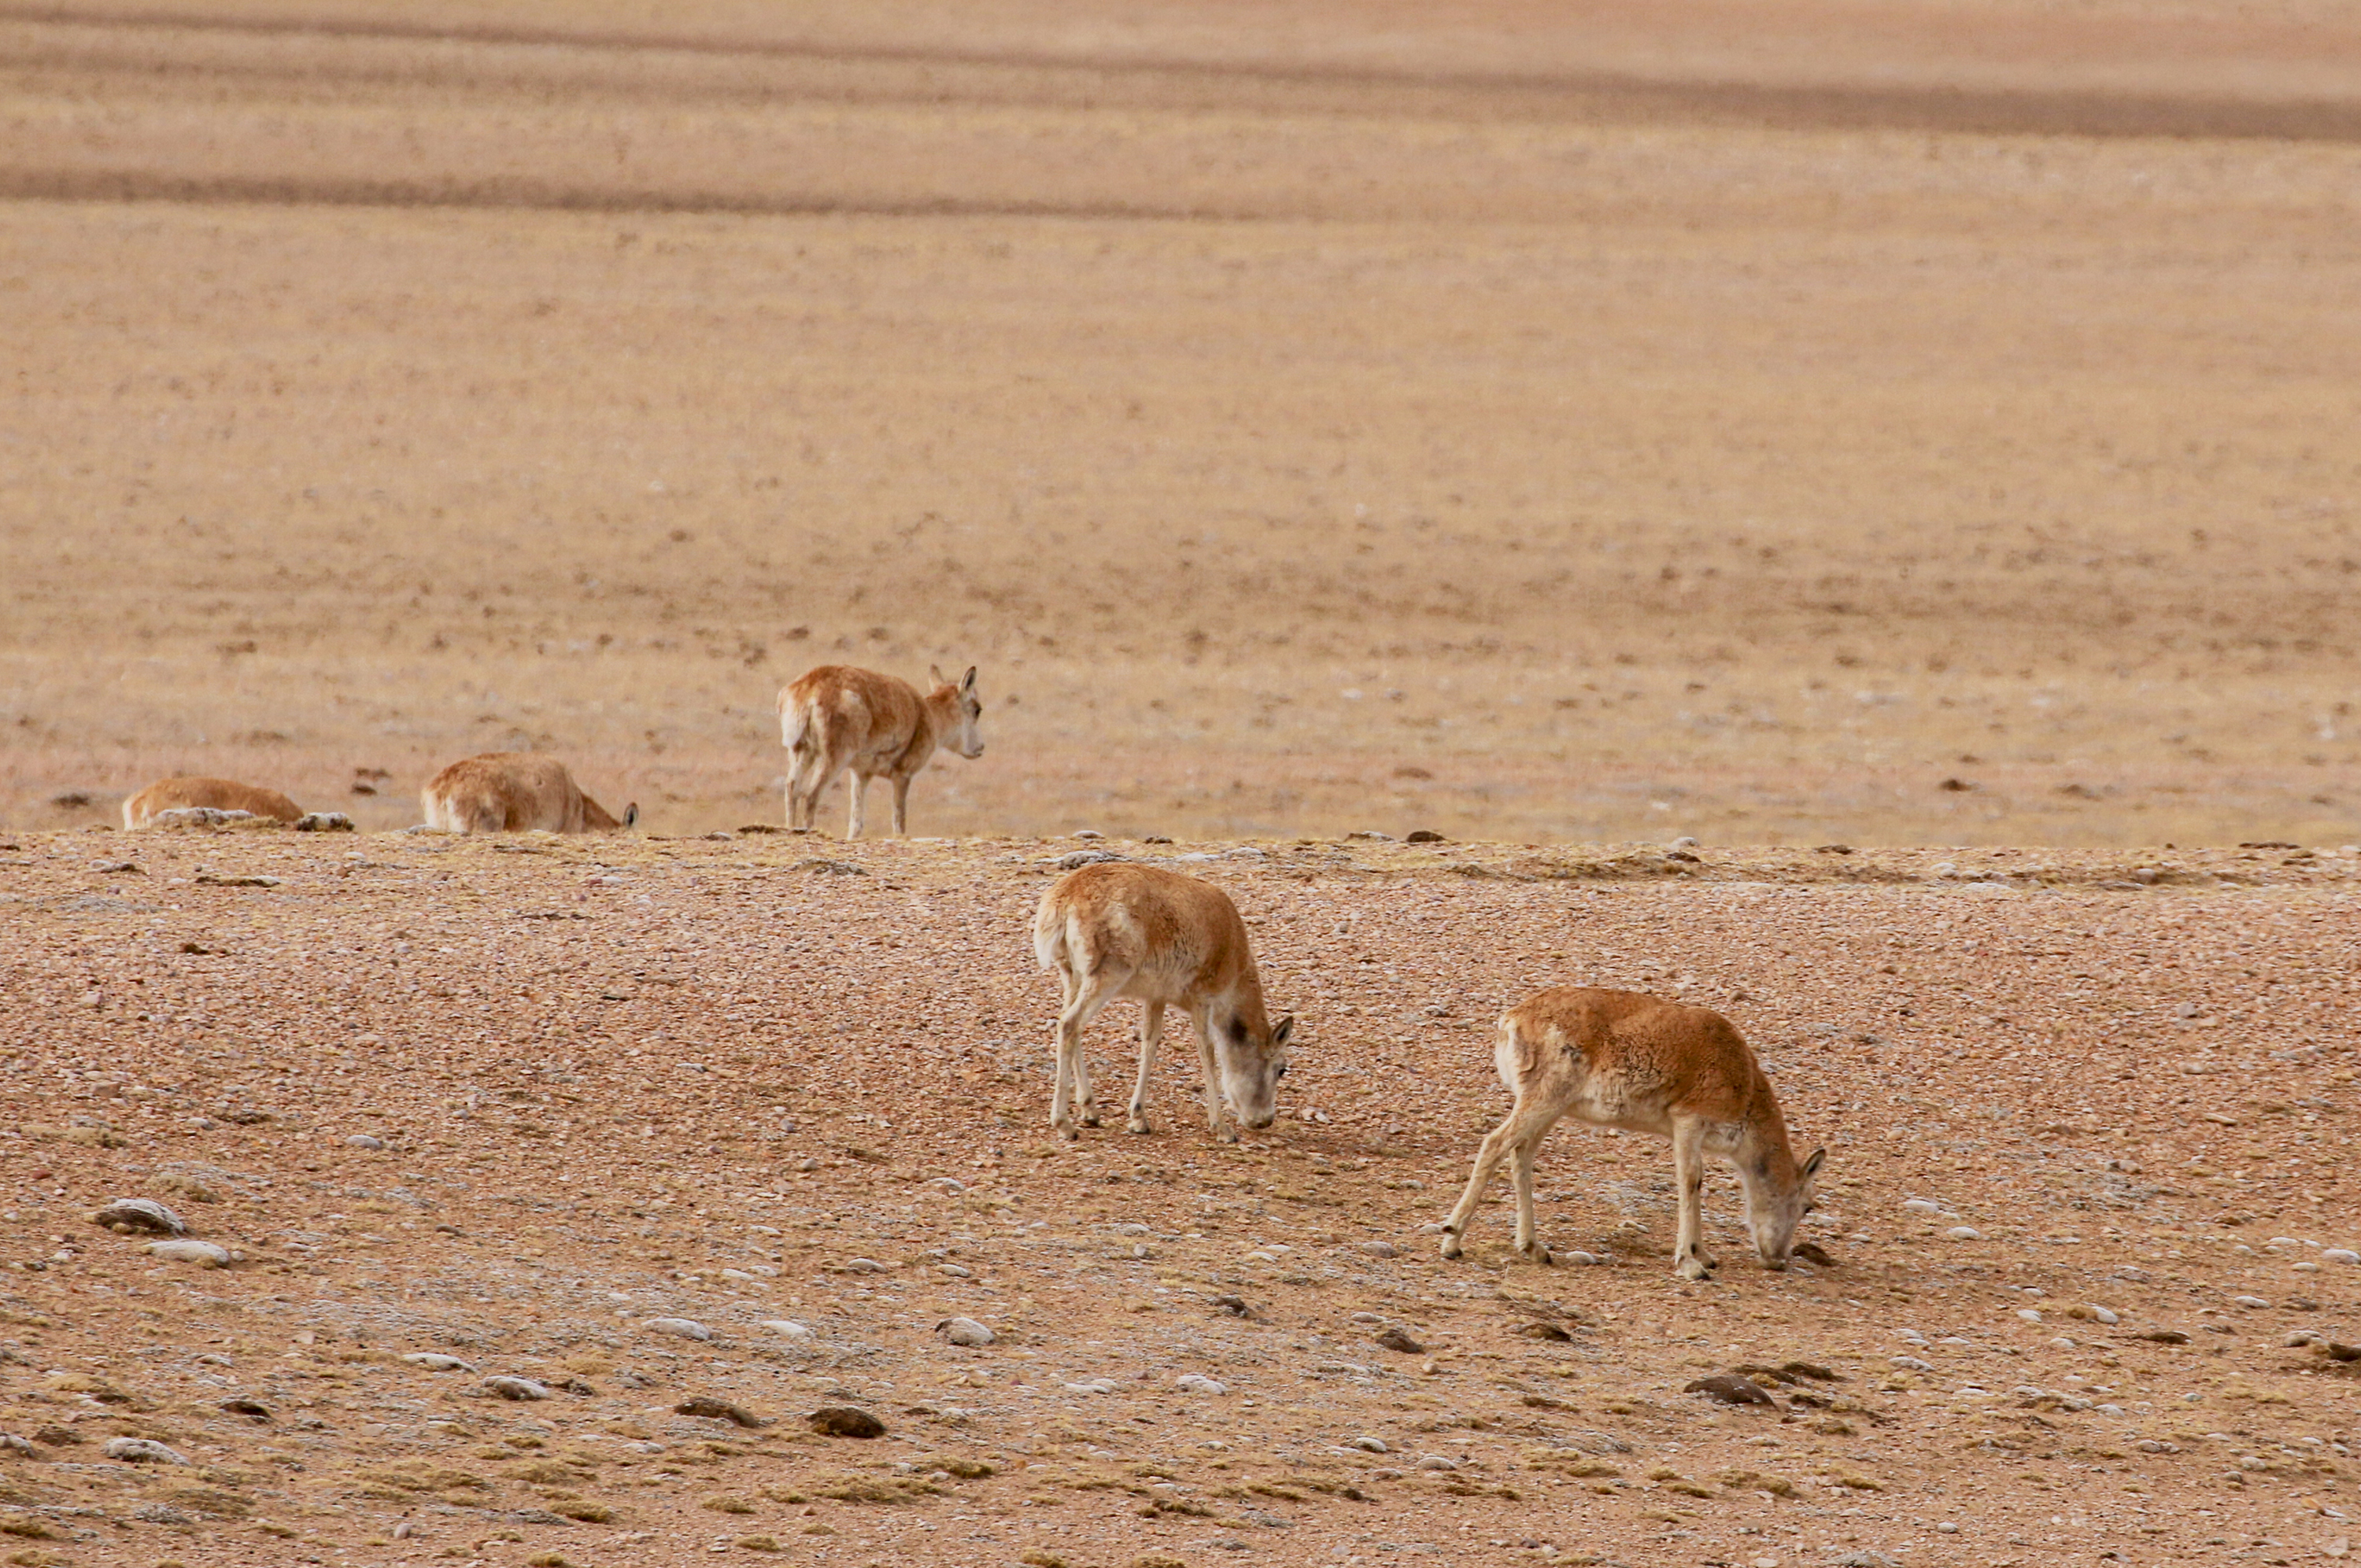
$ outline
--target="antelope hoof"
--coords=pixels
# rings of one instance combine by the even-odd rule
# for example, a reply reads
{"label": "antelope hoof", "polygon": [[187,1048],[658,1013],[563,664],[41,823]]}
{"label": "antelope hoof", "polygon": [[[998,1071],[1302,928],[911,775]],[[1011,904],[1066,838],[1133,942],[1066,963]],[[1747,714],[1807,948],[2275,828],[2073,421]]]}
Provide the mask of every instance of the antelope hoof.
{"label": "antelope hoof", "polygon": [[1520,1253],[1527,1261],[1544,1267],[1554,1266],[1554,1257],[1547,1245],[1535,1241],[1519,1248]]}
{"label": "antelope hoof", "polygon": [[1460,1238],[1455,1233],[1446,1232],[1441,1243],[1441,1255],[1446,1260],[1458,1258],[1462,1254],[1462,1245]]}
{"label": "antelope hoof", "polygon": [[1082,1125],[1095,1128],[1101,1125],[1101,1120],[1095,1111],[1085,1112],[1082,1119]]}
{"label": "antelope hoof", "polygon": [[1073,1124],[1063,1124],[1053,1127],[1056,1135],[1065,1141],[1074,1142],[1079,1140],[1079,1131]]}
{"label": "antelope hoof", "polygon": [[1150,1124],[1144,1113],[1135,1113],[1127,1119],[1126,1127],[1127,1131],[1136,1135],[1146,1135],[1153,1132]]}
{"label": "antelope hoof", "polygon": [[1711,1277],[1709,1264],[1697,1255],[1692,1254],[1681,1258],[1676,1266],[1676,1273],[1683,1278],[1694,1281],[1704,1280]]}
{"label": "antelope hoof", "polygon": [[1225,1144],[1235,1144],[1239,1142],[1239,1135],[1235,1128],[1225,1125],[1215,1129],[1214,1135],[1217,1140]]}

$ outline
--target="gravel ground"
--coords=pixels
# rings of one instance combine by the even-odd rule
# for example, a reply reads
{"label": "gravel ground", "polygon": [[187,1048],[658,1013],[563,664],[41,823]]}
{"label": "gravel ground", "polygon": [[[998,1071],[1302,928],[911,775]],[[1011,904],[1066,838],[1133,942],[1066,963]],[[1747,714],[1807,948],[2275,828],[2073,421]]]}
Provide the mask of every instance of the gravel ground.
{"label": "gravel ground", "polygon": [[[861,844],[773,834],[685,840],[199,831],[0,837],[0,1040],[12,1111],[0,1128],[0,1430],[10,1563],[662,1563],[712,1551],[811,1563],[2015,1563],[2309,1560],[2346,1551],[2356,1365],[2302,1338],[2356,1340],[2350,1016],[2361,855],[2331,852],[1768,851],[1312,841],[1190,845],[991,840]],[[1488,1066],[1490,1019],[1534,987],[1621,984],[1720,1007],[1764,1058],[1800,1145],[1830,1148],[1811,1234],[1835,1263],[1773,1276],[1748,1263],[1726,1178],[1708,1188],[1714,1281],[1674,1278],[1669,1153],[1655,1141],[1564,1127],[1542,1155],[1544,1239],[1598,1263],[1510,1266],[1505,1181],[1453,1265],[1432,1234],[1505,1098]],[[1231,889],[1252,923],[1273,1003],[1301,1020],[1279,1124],[1225,1148],[1188,1120],[1194,1053],[1170,1052],[1145,1138],[1108,1126],[1059,1147],[1046,1127],[1052,982],[1032,967],[1027,917],[1059,858],[1091,847],[1181,864]],[[166,1260],[90,1217],[117,1197],[167,1203],[227,1265]],[[883,1438],[821,1436],[807,1418],[829,1405],[872,1411]],[[1737,1370],[1770,1402],[1730,1406],[1686,1387]],[[992,1344],[950,1344],[936,1325],[960,1316],[987,1326]],[[1093,1058],[1119,1080],[1129,1053],[1103,1024]]]}

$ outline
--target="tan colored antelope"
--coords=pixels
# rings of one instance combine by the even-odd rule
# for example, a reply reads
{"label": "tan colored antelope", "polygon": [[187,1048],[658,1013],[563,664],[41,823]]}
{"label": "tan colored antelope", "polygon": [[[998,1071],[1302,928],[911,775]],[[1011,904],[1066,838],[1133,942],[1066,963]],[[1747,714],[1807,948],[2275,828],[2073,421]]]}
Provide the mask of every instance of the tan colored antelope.
{"label": "tan colored antelope", "polygon": [[1247,1128],[1267,1128],[1275,1118],[1278,1082],[1287,1069],[1292,1015],[1270,1025],[1245,926],[1229,896],[1209,883],[1164,870],[1128,862],[1101,862],[1073,871],[1056,882],[1041,899],[1034,925],[1034,948],[1042,967],[1059,971],[1064,995],[1055,1034],[1056,1070],[1050,1116],[1053,1130],[1069,1140],[1079,1137],[1073,1112],[1078,1100],[1082,1125],[1097,1126],[1099,1121],[1082,1036],[1107,1003],[1128,997],[1143,1003],[1139,1069],[1126,1124],[1132,1133],[1149,1133],[1145,1105],[1168,1005],[1186,1008],[1198,1036],[1208,1128],[1224,1143],[1237,1140],[1223,1116],[1224,1099]]}
{"label": "tan colored antelope", "polygon": [[242,811],[282,822],[294,822],[303,816],[302,809],[284,795],[269,789],[212,777],[181,776],[159,781],[126,799],[121,807],[126,830],[146,828],[162,811],[192,807]]}
{"label": "tan colored antelope", "polygon": [[1480,1146],[1468,1185],[1445,1223],[1442,1255],[1455,1258],[1469,1221],[1502,1157],[1512,1157],[1517,1208],[1516,1249],[1534,1261],[1549,1262],[1549,1251],[1536,1237],[1532,1174],[1535,1151],[1550,1129],[1568,1113],[1591,1124],[1668,1136],[1672,1143],[1679,1206],[1675,1269],[1686,1279],[1704,1278],[1716,1263],[1702,1251],[1700,1208],[1705,1157],[1711,1156],[1734,1167],[1746,1200],[1748,1227],[1764,1266],[1784,1270],[1799,1222],[1813,1206],[1814,1179],[1826,1150],[1795,1161],[1777,1101],[1765,1075],[1738,1031],[1718,1013],[1633,992],[1567,986],[1540,992],[1501,1016],[1495,1053],[1497,1071],[1516,1100],[1510,1115]]}
{"label": "tan colored antelope", "polygon": [[930,666],[935,687],[925,696],[900,678],[851,666],[829,665],[810,670],[782,689],[777,703],[784,743],[790,754],[785,796],[787,826],[792,829],[810,828],[820,796],[840,773],[851,769],[848,839],[858,839],[864,828],[864,789],[873,777],[890,778],[893,786],[892,829],[896,836],[906,832],[907,795],[913,777],[928,764],[938,746],[948,746],[971,761],[985,750],[977,727],[983,707],[975,694],[978,671],[972,665],[956,685]]}
{"label": "tan colored antelope", "polygon": [[542,830],[567,833],[628,828],[637,822],[638,806],[631,804],[620,822],[578,787],[562,761],[534,753],[494,752],[465,759],[445,767],[426,785],[420,795],[427,827],[464,833]]}

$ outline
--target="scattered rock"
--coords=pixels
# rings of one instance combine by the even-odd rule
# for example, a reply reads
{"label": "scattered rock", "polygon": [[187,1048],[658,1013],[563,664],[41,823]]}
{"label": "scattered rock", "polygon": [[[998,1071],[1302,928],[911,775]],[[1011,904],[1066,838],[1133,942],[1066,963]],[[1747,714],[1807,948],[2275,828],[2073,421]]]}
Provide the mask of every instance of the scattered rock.
{"label": "scattered rock", "polygon": [[266,1406],[250,1397],[236,1396],[219,1401],[217,1408],[225,1412],[261,1421],[269,1421],[272,1418],[272,1411]]}
{"label": "scattered rock", "polygon": [[1358,1250],[1366,1255],[1380,1258],[1393,1258],[1399,1255],[1399,1249],[1392,1243],[1382,1240],[1369,1240],[1358,1244]]}
{"label": "scattered rock", "polygon": [[1231,1294],[1222,1294],[1213,1298],[1213,1304],[1226,1313],[1241,1318],[1253,1319],[1257,1315],[1252,1308],[1240,1297]]}
{"label": "scattered rock", "polygon": [[167,1504],[148,1501],[133,1509],[131,1517],[138,1521],[172,1526],[189,1526],[195,1522],[192,1517]]}
{"label": "scattered rock", "polygon": [[1112,851],[1097,849],[1088,849],[1072,851],[1055,858],[1052,863],[1058,869],[1067,871],[1076,870],[1089,865],[1121,861],[1124,857]]}
{"label": "scattered rock", "polygon": [[366,1150],[383,1150],[386,1146],[383,1141],[373,1135],[362,1134],[348,1136],[345,1141],[347,1146]]}
{"label": "scattered rock", "polygon": [[702,1342],[709,1342],[713,1337],[713,1332],[708,1327],[696,1321],[679,1317],[659,1317],[647,1320],[644,1325],[651,1332]]}
{"label": "scattered rock", "polygon": [[2190,1343],[2190,1336],[2184,1332],[2168,1329],[2154,1329],[2136,1332],[2130,1337],[2136,1339],[2163,1344],[2177,1345]]}
{"label": "scattered rock", "polygon": [[208,1267],[225,1266],[233,1261],[233,1255],[229,1250],[209,1242],[189,1238],[148,1243],[145,1250],[151,1255],[167,1261],[191,1263]]}
{"label": "scattered rock", "polygon": [[770,1425],[767,1420],[754,1415],[737,1404],[715,1397],[699,1395],[687,1398],[675,1407],[675,1413],[698,1418],[727,1420],[737,1426],[752,1430]]}
{"label": "scattered rock", "polygon": [[0,1452],[30,1457],[35,1452],[33,1445],[27,1439],[14,1433],[0,1432]]}
{"label": "scattered rock", "polygon": [[293,824],[295,830],[301,832],[355,832],[355,824],[348,815],[338,812],[312,812],[300,817]]}
{"label": "scattered rock", "polygon": [[120,1234],[145,1232],[178,1237],[187,1234],[187,1225],[176,1212],[160,1202],[142,1198],[117,1198],[91,1215],[92,1222]]}
{"label": "scattered rock", "polygon": [[2326,1248],[2319,1255],[2322,1261],[2340,1264],[2352,1265],[2361,1264],[2361,1253],[2346,1248]]}
{"label": "scattered rock", "polygon": [[2340,1362],[2361,1361],[2361,1348],[2332,1341],[2323,1342],[2323,1350],[2331,1359]]}
{"label": "scattered rock", "polygon": [[1574,1337],[1569,1332],[1552,1322],[1534,1321],[1521,1324],[1510,1332],[1519,1336],[1556,1343],[1570,1343]]}
{"label": "scattered rock", "polygon": [[478,1370],[476,1366],[463,1359],[442,1353],[421,1352],[407,1354],[401,1356],[402,1362],[434,1371],[456,1371],[473,1374]]}
{"label": "scattered rock", "polygon": [[1790,1256],[1819,1267],[1835,1267],[1835,1259],[1815,1242],[1804,1241],[1794,1245],[1790,1250]]}
{"label": "scattered rock", "polygon": [[133,1464],[160,1464],[187,1466],[191,1462],[167,1444],[151,1440],[131,1437],[117,1437],[108,1441],[100,1451],[107,1458]]}
{"label": "scattered rock", "polygon": [[1702,1393],[1718,1402],[1733,1405],[1758,1405],[1777,1409],[1778,1401],[1759,1386],[1748,1378],[1731,1374],[1719,1374],[1698,1378],[1685,1387],[1684,1392]]}
{"label": "scattered rock", "polygon": [[1218,1380],[1198,1374],[1183,1374],[1175,1380],[1175,1387],[1184,1391],[1211,1395],[1223,1395],[1228,1392],[1228,1386]]}
{"label": "scattered rock", "polygon": [[809,1342],[813,1337],[813,1331],[807,1326],[793,1320],[768,1320],[762,1322],[760,1326],[781,1337],[793,1342]]}
{"label": "scattered rock", "polygon": [[1389,1327],[1373,1339],[1378,1346],[1402,1354],[1417,1355],[1425,1354],[1426,1347],[1400,1327]]}
{"label": "scattered rock", "polygon": [[886,1427],[881,1420],[870,1412],[851,1407],[822,1407],[811,1412],[807,1419],[812,1429],[822,1435],[863,1439],[873,1439],[885,1434]]}
{"label": "scattered rock", "polygon": [[1385,1453],[1390,1452],[1389,1445],[1380,1439],[1371,1435],[1360,1435],[1347,1441],[1346,1446],[1373,1453]]}
{"label": "scattered rock", "polygon": [[2250,1309],[2268,1309],[2271,1304],[2268,1299],[2249,1295],[2239,1295],[2232,1298],[2233,1304]]}
{"label": "scattered rock", "polygon": [[551,1398],[551,1390],[544,1385],[530,1378],[503,1375],[486,1378],[481,1387],[486,1392],[508,1399],[521,1401],[544,1400]]}
{"label": "scattered rock", "polygon": [[996,1337],[989,1327],[971,1317],[957,1317],[942,1321],[937,1325],[936,1332],[952,1344],[972,1347],[987,1346],[994,1343]]}
{"label": "scattered rock", "polygon": [[1435,843],[1446,841],[1445,836],[1437,831],[1421,828],[1413,830],[1406,835],[1404,841],[1411,843]]}
{"label": "scattered rock", "polygon": [[1962,1241],[1972,1241],[1983,1239],[1981,1232],[1971,1226],[1962,1225],[1948,1228],[1944,1234],[1948,1239]]}

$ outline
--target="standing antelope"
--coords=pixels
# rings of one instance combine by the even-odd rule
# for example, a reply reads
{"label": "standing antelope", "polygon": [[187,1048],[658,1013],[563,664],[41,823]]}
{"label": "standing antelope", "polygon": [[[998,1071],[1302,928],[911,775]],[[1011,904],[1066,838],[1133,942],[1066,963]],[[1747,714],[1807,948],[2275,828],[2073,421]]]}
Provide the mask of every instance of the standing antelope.
{"label": "standing antelope", "polygon": [[788,828],[809,829],[821,795],[840,773],[851,768],[848,839],[859,839],[864,827],[864,791],[870,779],[884,776],[893,782],[893,833],[906,834],[909,784],[941,745],[972,761],[985,750],[977,727],[983,707],[975,694],[977,671],[972,665],[956,685],[930,666],[935,687],[926,696],[900,678],[851,666],[830,665],[812,669],[781,690],[777,704],[784,744],[791,753],[785,796]]}
{"label": "standing antelope", "polygon": [[628,828],[637,822],[638,806],[631,804],[620,822],[578,787],[563,762],[552,757],[531,753],[494,752],[465,759],[445,767],[422,791],[421,798],[427,827],[465,833],[541,830],[571,833]]}
{"label": "standing antelope", "polygon": [[1081,868],[1060,878],[1043,896],[1034,922],[1034,947],[1041,967],[1059,971],[1064,998],[1055,1029],[1056,1075],[1049,1121],[1058,1135],[1078,1139],[1073,1106],[1079,1099],[1082,1125],[1100,1124],[1082,1045],[1082,1034],[1107,1003],[1125,997],[1143,1003],[1139,1069],[1126,1124],[1133,1134],[1151,1131],[1144,1107],[1168,1004],[1186,1008],[1198,1034],[1208,1128],[1224,1143],[1237,1140],[1222,1115],[1224,1098],[1246,1127],[1261,1130],[1275,1119],[1278,1080],[1285,1075],[1292,1016],[1269,1024],[1246,927],[1229,896],[1207,883],[1159,869],[1126,862],[1104,862]]}
{"label": "standing antelope", "polygon": [[1511,1157],[1517,1203],[1516,1250],[1537,1262],[1549,1262],[1548,1249],[1535,1239],[1532,1168],[1538,1145],[1556,1122],[1569,1113],[1587,1122],[1670,1137],[1680,1207],[1675,1268],[1684,1278],[1702,1279],[1715,1265],[1701,1245],[1700,1201],[1705,1156],[1733,1165],[1744,1192],[1749,1230],[1764,1266],[1784,1270],[1801,1217],[1813,1207],[1814,1179],[1826,1150],[1796,1162],[1776,1099],[1754,1055],[1730,1022],[1709,1010],[1626,992],[1569,987],[1543,991],[1501,1016],[1495,1053],[1497,1071],[1516,1100],[1510,1115],[1479,1146],[1469,1182],[1444,1225],[1444,1257],[1457,1257],[1467,1224],[1501,1158]]}
{"label": "standing antelope", "polygon": [[197,807],[241,811],[283,822],[296,822],[304,813],[289,797],[274,790],[212,777],[177,776],[155,783],[126,800],[121,809],[126,830],[143,828],[160,812],[178,808]]}

